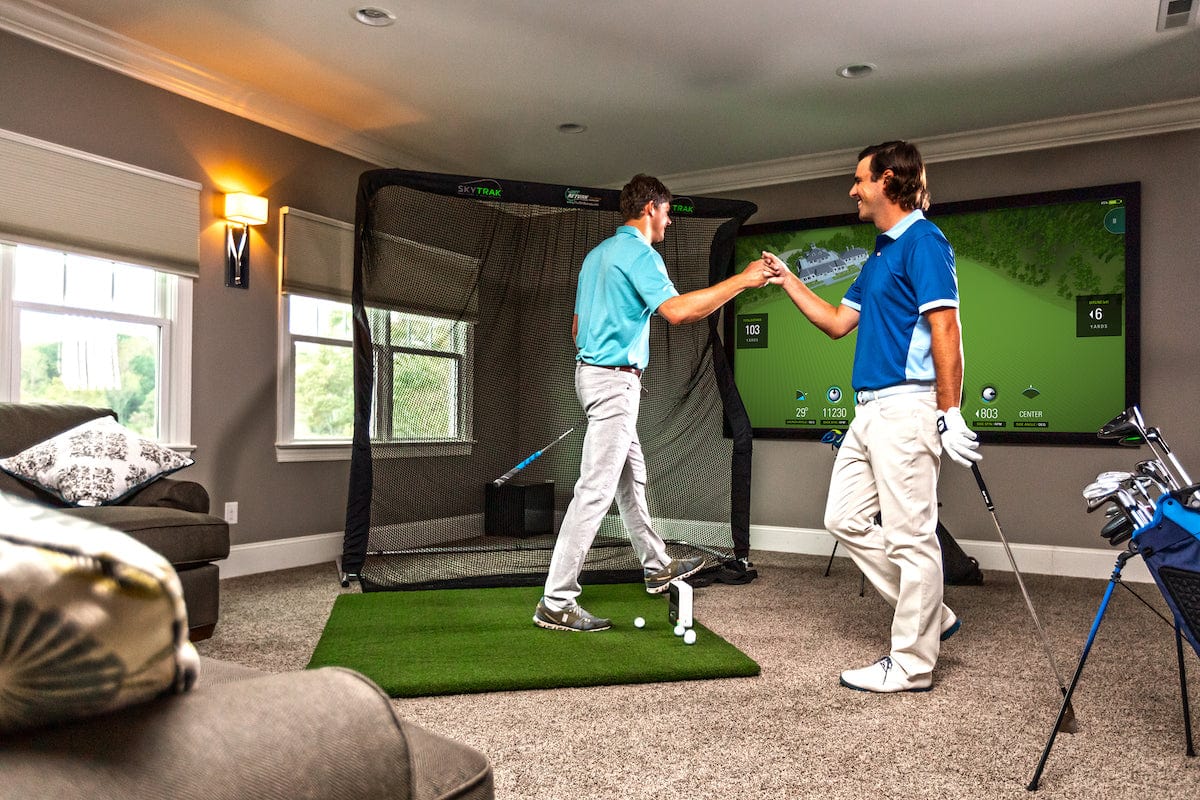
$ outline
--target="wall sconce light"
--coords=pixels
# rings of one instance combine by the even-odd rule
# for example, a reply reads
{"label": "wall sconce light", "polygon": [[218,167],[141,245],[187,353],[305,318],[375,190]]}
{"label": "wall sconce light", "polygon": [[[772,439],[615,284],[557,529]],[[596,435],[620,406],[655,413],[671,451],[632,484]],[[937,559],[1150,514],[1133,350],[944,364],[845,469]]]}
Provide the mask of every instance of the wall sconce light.
{"label": "wall sconce light", "polygon": [[226,286],[247,289],[249,277],[249,226],[266,224],[268,216],[268,200],[264,197],[259,197],[243,193],[231,193],[225,195],[226,241]]}

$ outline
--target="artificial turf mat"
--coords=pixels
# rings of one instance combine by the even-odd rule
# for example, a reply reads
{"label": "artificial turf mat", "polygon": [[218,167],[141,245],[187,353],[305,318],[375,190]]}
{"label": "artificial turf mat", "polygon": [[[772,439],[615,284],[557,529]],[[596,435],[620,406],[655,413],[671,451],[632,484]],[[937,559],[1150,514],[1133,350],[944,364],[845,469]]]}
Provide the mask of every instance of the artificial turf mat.
{"label": "artificial turf mat", "polygon": [[[531,587],[383,592],[339,595],[308,667],[339,666],[352,668],[372,678],[389,696],[398,697],[755,676],[761,671],[757,663],[696,621],[697,643],[688,646],[671,631],[666,595],[650,596],[641,584],[588,585],[583,601],[590,612],[613,620],[614,628],[590,634],[541,629],[531,621],[540,591]],[[640,630],[632,622],[639,615],[647,622]]]}

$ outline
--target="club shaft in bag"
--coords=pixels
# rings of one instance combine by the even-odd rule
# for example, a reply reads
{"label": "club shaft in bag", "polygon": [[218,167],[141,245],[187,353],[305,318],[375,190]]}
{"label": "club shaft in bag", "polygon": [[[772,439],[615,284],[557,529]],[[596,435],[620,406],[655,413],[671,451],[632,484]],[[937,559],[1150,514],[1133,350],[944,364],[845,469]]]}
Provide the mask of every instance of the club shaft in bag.
{"label": "club shaft in bag", "polygon": [[493,485],[500,486],[507,482],[519,472],[563,439],[568,435],[573,432],[574,427],[572,427],[558,437],[547,446],[537,451],[519,463],[503,475],[493,481]]}
{"label": "club shaft in bag", "polygon": [[[1067,688],[1060,670],[1054,658],[1047,638],[1017,565],[1010,546],[1003,532],[991,497],[977,464],[972,463],[971,468],[976,481],[1014,574],[1025,603],[1033,621],[1038,637],[1062,694],[1067,698]],[[1068,699],[1064,706],[1064,714],[1060,717],[1059,730],[1074,734],[1078,729],[1073,710]]]}

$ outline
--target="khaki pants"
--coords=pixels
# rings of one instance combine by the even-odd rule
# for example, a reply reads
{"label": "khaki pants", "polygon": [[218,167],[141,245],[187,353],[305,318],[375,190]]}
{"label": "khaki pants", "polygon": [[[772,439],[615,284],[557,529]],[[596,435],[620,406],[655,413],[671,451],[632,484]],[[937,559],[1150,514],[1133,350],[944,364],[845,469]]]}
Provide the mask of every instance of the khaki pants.
{"label": "khaki pants", "polygon": [[[891,630],[891,659],[912,677],[931,673],[939,653],[941,628],[955,616],[943,603],[943,574],[940,548],[937,537],[937,485],[942,447],[936,427],[936,393],[926,392],[893,395],[861,404],[835,459],[824,522],[881,596],[895,609]],[[883,525],[874,522],[879,513]]]}
{"label": "khaki pants", "polygon": [[546,582],[543,601],[551,610],[560,611],[575,604],[581,590],[579,576],[589,549],[615,498],[622,521],[643,568],[657,571],[669,563],[664,542],[652,527],[645,496],[646,470],[636,426],[640,404],[641,382],[634,374],[578,363],[575,375],[576,393],[588,419],[579,477],[559,531]]}

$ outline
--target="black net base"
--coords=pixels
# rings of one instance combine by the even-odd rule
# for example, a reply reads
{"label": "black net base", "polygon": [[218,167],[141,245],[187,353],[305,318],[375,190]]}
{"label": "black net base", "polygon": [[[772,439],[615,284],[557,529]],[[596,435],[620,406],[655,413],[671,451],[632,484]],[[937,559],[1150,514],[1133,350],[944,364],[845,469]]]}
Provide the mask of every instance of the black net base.
{"label": "black net base", "polygon": [[[586,420],[574,390],[575,350],[571,330],[579,268],[586,254],[622,225],[617,192],[384,170],[366,173],[360,182],[354,304],[355,418],[343,569],[369,590],[541,584],[546,578],[556,534],[579,474]],[[750,431],[720,346],[716,318],[673,327],[655,316],[650,331],[651,364],[644,375],[638,429],[647,471],[646,496],[650,516],[674,557],[709,553],[715,562],[748,555]],[[733,265],[733,238],[754,207],[738,201],[678,198],[666,240],[656,245],[679,292],[703,288],[727,276]],[[614,509],[599,531],[581,577],[584,582],[640,580],[641,567]],[[498,488],[493,481],[541,450],[511,481]]]}
{"label": "black net base", "polygon": [[[516,539],[501,537],[476,538],[418,550],[369,552],[359,578],[362,591],[420,590],[543,585],[555,542],[555,536],[544,535],[535,537]],[[580,578],[581,584],[630,583],[643,580],[643,571],[627,538],[597,537],[588,553]],[[706,571],[719,569],[733,557],[730,550],[693,545],[682,541],[666,541],[668,556],[677,559],[706,555],[711,565]]]}

